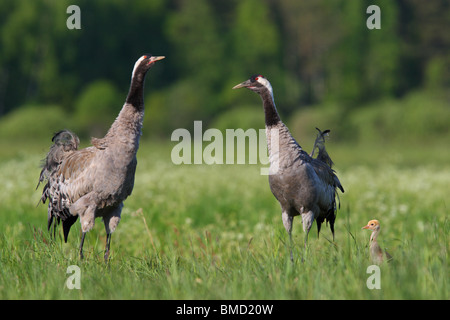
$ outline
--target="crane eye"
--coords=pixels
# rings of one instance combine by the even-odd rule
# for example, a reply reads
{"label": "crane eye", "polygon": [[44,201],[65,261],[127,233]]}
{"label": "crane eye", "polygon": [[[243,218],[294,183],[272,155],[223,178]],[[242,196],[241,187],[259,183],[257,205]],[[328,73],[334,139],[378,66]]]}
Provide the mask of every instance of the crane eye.
{"label": "crane eye", "polygon": [[257,77],[259,76],[255,77],[255,81],[258,81],[259,77]]}

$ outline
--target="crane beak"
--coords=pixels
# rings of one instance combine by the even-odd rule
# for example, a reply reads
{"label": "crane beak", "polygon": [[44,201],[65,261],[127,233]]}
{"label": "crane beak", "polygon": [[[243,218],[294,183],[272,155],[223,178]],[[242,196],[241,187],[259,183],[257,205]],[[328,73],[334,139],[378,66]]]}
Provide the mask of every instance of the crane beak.
{"label": "crane beak", "polygon": [[250,80],[247,80],[233,87],[232,89],[236,89],[240,88],[249,87],[251,86],[251,84]]}
{"label": "crane beak", "polygon": [[161,60],[165,58],[165,56],[153,56],[151,57],[150,58],[150,62],[153,62]]}
{"label": "crane beak", "polygon": [[363,229],[369,229],[369,226],[367,225],[363,227],[361,228]]}

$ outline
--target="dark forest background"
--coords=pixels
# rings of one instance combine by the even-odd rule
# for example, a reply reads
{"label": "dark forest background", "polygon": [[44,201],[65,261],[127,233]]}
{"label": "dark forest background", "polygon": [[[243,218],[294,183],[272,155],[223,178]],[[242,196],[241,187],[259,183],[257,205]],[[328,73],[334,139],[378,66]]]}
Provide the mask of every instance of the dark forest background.
{"label": "dark forest background", "polygon": [[[152,69],[146,83],[146,117],[144,127],[144,138],[170,138],[171,131],[180,127],[191,128],[194,120],[203,120],[206,126],[222,128],[264,126],[260,100],[243,90],[235,91],[230,88],[257,73],[265,75],[272,83],[279,112],[295,133],[314,136],[314,126],[330,127],[338,141],[362,139],[366,136],[383,141],[413,139],[422,141],[431,137],[448,137],[450,117],[450,2],[446,0],[331,0],[302,1],[298,0],[217,0],[136,0],[132,1],[110,0],[85,1],[47,0],[2,0],[0,4],[0,137],[48,137],[64,126],[76,130],[82,136],[103,135],[120,109],[127,94],[133,63],[143,54],[165,55],[166,59]],[[367,6],[377,4],[381,10],[381,30],[369,30],[366,26]],[[69,30],[65,24],[69,16],[65,9],[73,3],[81,8],[81,30]]]}

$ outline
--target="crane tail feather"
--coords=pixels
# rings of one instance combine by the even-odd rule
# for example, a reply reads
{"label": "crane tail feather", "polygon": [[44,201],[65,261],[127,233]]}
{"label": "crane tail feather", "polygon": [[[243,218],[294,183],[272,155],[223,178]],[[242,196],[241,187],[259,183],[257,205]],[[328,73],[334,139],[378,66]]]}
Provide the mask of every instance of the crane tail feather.
{"label": "crane tail feather", "polygon": [[328,135],[329,137],[330,130],[321,131],[319,128],[315,128],[318,132],[317,137],[314,144],[313,149],[310,155],[312,158],[314,155],[317,148],[318,152],[316,159],[317,159],[325,163],[326,163],[331,169],[334,164],[327,152],[325,146],[325,139]]}
{"label": "crane tail feather", "polygon": [[[60,220],[63,220],[63,228],[69,228],[74,223],[66,222],[67,218],[62,203],[63,199],[55,187],[58,184],[56,176],[62,161],[69,154],[78,149],[79,141],[80,143],[78,136],[68,130],[61,130],[52,137],[53,144],[51,145],[46,157],[42,162],[42,169],[40,173],[39,180],[36,189],[39,187],[40,183],[45,181],[47,182],[43,188],[42,195],[38,203],[45,203],[48,198],[49,200],[47,222],[47,227],[50,232],[52,225],[56,230],[56,226],[59,225]],[[65,237],[67,238],[68,231],[65,231]]]}
{"label": "crane tail feather", "polygon": [[71,227],[77,220],[78,218],[78,216],[70,216],[63,220],[62,223],[64,236],[64,240],[66,244],[67,242],[68,234],[69,234]]}

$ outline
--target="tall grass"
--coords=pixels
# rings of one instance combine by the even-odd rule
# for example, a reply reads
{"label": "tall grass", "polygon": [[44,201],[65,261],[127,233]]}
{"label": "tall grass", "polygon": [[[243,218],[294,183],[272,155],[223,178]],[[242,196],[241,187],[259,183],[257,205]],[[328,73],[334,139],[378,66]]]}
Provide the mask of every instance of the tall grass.
{"label": "tall grass", "polygon": [[[0,299],[7,299],[448,299],[448,264],[449,224],[447,216],[450,169],[449,163],[405,166],[386,163],[379,165],[351,165],[358,160],[338,152],[334,158],[340,179],[347,192],[341,196],[341,206],[336,223],[336,238],[333,243],[330,231],[324,225],[319,238],[313,225],[307,248],[303,247],[303,232],[300,218],[294,219],[294,263],[289,260],[288,237],[282,225],[279,205],[270,192],[266,176],[260,176],[258,165],[173,165],[170,160],[170,147],[143,143],[138,153],[138,168],[133,194],[126,200],[121,223],[112,237],[112,256],[108,266],[103,263],[105,233],[102,221],[98,219],[94,228],[85,238],[85,260],[79,261],[78,254],[80,228],[78,223],[74,225],[66,245],[60,235],[51,240],[46,228],[46,206],[36,206],[41,193],[35,189],[39,171],[39,161],[46,153],[33,150],[0,159]],[[369,290],[366,285],[370,263],[368,252],[369,231],[360,229],[369,219],[380,219],[382,226],[380,242],[394,257],[393,262],[381,266],[381,289]],[[81,290],[69,290],[65,284],[69,265],[78,265],[81,271]]]}

